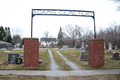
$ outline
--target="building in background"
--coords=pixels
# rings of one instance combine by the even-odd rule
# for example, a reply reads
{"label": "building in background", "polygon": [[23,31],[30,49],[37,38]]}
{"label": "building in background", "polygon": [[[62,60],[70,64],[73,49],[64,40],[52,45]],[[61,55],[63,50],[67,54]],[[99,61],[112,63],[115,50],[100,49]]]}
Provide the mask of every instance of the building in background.
{"label": "building in background", "polygon": [[9,47],[15,48],[14,47],[12,44],[13,43],[3,42],[5,41],[0,41],[0,48],[6,48],[7,49]]}
{"label": "building in background", "polygon": [[40,47],[55,47],[53,48],[57,47],[58,42],[56,38],[41,38],[40,41]]}

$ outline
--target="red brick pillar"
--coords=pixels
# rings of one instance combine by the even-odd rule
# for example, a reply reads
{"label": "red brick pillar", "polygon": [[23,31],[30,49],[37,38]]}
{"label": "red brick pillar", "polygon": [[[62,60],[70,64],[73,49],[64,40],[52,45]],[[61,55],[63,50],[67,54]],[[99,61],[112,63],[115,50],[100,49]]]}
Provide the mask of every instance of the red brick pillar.
{"label": "red brick pillar", "polygon": [[24,68],[37,68],[39,64],[39,39],[35,38],[24,38]]}
{"label": "red brick pillar", "polygon": [[93,67],[100,67],[104,66],[104,40],[102,39],[91,39],[93,40],[89,40],[88,43],[88,64]]}

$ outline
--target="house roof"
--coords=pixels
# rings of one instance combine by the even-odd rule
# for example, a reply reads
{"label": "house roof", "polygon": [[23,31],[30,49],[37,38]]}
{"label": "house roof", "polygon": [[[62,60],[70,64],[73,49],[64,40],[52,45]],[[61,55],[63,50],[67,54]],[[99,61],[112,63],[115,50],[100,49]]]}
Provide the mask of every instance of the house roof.
{"label": "house roof", "polygon": [[0,44],[12,45],[12,44],[7,42],[1,41],[0,40]]}
{"label": "house roof", "polygon": [[55,38],[41,38],[41,41],[53,41],[51,40],[56,41],[58,40]]}

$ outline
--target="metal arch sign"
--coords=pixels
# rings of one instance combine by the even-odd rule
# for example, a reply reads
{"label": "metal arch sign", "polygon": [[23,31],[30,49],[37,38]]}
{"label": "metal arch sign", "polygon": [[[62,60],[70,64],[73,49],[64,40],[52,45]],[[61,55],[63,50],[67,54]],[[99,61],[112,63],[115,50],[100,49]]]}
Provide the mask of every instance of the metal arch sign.
{"label": "metal arch sign", "polygon": [[46,15],[51,16],[75,16],[88,17],[92,17],[94,21],[94,38],[96,38],[96,34],[95,25],[95,15],[94,11],[90,11],[78,10],[68,10],[54,9],[32,9],[31,23],[31,37],[32,39],[32,35],[33,21],[33,17],[36,15],[43,15],[48,16]]}

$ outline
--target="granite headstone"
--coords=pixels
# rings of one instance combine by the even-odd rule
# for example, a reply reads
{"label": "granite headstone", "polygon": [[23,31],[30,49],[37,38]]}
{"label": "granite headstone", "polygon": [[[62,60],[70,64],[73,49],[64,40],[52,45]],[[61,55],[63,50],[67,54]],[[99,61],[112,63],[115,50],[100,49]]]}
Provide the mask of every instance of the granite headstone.
{"label": "granite headstone", "polygon": [[8,47],[7,49],[8,51],[12,51],[12,47]]}
{"label": "granite headstone", "polygon": [[13,54],[9,54],[8,57],[8,63],[15,63],[15,60],[21,55],[19,53],[15,53]]}
{"label": "granite headstone", "polygon": [[61,50],[68,50],[68,46],[66,45],[64,45]]}
{"label": "granite headstone", "polygon": [[86,49],[84,47],[84,42],[82,42],[82,45],[81,50],[82,50]]}
{"label": "granite headstone", "polygon": [[115,50],[117,50],[117,45],[115,45]]}
{"label": "granite headstone", "polygon": [[81,51],[80,53],[80,57],[81,58],[77,59],[81,61],[88,60],[88,51]]}
{"label": "granite headstone", "polygon": [[110,43],[109,42],[108,47],[109,47],[107,52],[108,54],[112,54],[113,53],[112,50],[112,44]]}
{"label": "granite headstone", "polygon": [[113,52],[112,59],[115,60],[120,60],[119,53]]}

